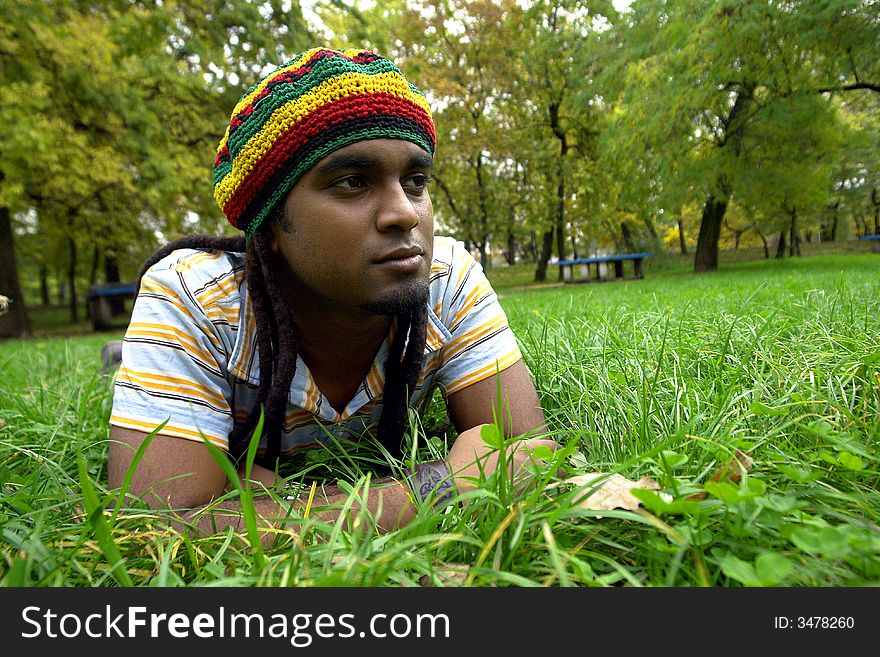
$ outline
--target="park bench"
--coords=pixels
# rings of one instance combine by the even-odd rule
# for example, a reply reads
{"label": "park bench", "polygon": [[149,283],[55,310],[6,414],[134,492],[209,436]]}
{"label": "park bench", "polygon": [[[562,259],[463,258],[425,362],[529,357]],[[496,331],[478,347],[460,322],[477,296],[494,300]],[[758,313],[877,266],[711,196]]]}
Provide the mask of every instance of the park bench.
{"label": "park bench", "polygon": [[86,301],[89,307],[89,312],[94,331],[99,331],[114,328],[113,316],[120,313],[114,313],[114,301],[122,301],[135,298],[136,286],[131,283],[110,283],[90,287],[86,295]]}
{"label": "park bench", "polygon": [[[624,279],[624,262],[629,261],[633,262],[634,277],[638,279],[643,278],[642,263],[644,259],[653,255],[652,253],[633,253],[566,260],[562,260],[557,263],[561,269],[565,283],[580,283],[594,281],[609,281],[609,264],[613,264],[615,279]],[[580,264],[581,277],[576,278],[574,274],[574,268]],[[595,269],[595,275],[591,276],[591,269]]]}
{"label": "park bench", "polygon": [[872,252],[876,252],[880,253],[880,234],[876,234],[874,235],[866,235],[859,238],[862,240],[866,240],[871,241],[871,248]]}

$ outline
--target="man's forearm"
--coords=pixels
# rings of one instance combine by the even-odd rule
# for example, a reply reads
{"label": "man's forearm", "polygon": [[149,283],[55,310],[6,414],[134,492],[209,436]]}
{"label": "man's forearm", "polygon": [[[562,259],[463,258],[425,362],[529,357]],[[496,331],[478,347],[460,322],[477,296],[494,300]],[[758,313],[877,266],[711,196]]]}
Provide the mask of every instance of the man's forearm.
{"label": "man's forearm", "polygon": [[[326,522],[336,522],[343,512],[343,507],[347,506],[348,522],[345,528],[350,531],[357,528],[363,516],[374,520],[378,529],[382,532],[392,531],[404,526],[412,520],[416,513],[410,493],[405,484],[390,477],[371,482],[369,489],[359,488],[351,494],[340,492],[327,495],[316,495],[308,509],[309,517],[317,517]],[[310,493],[304,492],[293,502],[294,510],[299,517],[305,515]],[[362,509],[366,502],[366,512]]]}
{"label": "man's forearm", "polygon": [[[412,503],[410,494],[403,484],[392,479],[372,481],[369,490],[359,489],[350,494],[342,492],[316,493],[309,506],[309,490],[302,493],[296,498],[280,504],[268,496],[257,496],[253,501],[263,542],[268,545],[272,542],[272,530],[289,526],[306,515],[334,524],[344,512],[348,517],[345,526],[348,531],[371,528],[374,522],[380,532],[392,531],[408,524],[415,517],[416,510]],[[207,505],[189,510],[185,514],[186,521],[202,536],[223,532],[230,525],[239,532],[244,529],[241,500],[228,500],[212,505]]]}

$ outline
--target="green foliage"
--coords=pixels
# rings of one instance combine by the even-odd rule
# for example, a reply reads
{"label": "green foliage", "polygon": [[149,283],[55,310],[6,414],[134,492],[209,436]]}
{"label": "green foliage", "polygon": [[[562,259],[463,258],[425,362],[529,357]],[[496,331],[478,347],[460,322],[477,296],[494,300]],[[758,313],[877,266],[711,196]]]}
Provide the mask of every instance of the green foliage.
{"label": "green foliage", "polygon": [[[722,3],[645,0],[632,3],[632,11],[617,31],[622,50],[606,70],[606,81],[614,101],[609,128],[603,135],[603,150],[628,181],[653,191],[648,200],[654,211],[674,219],[690,202],[702,206],[709,197],[732,200],[748,209],[749,225],[765,232],[787,226],[795,209],[811,211],[815,218],[842,182],[833,169],[854,138],[840,120],[838,105],[825,94],[850,88],[858,75],[876,75],[876,58],[864,56],[878,40],[878,21],[866,2],[783,2],[759,3],[736,0]],[[849,65],[830,51],[845,52],[842,41],[833,46],[827,34],[840,34],[843,24],[850,33],[844,40],[855,55]]]}
{"label": "green foliage", "polygon": [[868,3],[853,0],[762,4],[738,0],[722,3],[637,0],[621,15],[605,2],[550,1],[522,4],[498,0],[452,2],[426,1],[362,6],[331,1],[323,11],[337,37],[350,44],[365,39],[395,57],[431,98],[438,127],[438,153],[433,196],[441,230],[480,249],[484,264],[491,263],[487,248],[510,256],[510,244],[520,243],[519,254],[538,260],[542,236],[550,236],[556,255],[602,250],[661,249],[664,236],[677,247],[680,220],[692,241],[700,230],[700,213],[710,195],[730,201],[718,246],[758,245],[796,220],[796,232],[830,235],[829,207],[838,215],[841,237],[852,220],[860,228],[875,205],[865,205],[873,191],[878,139],[863,106],[878,95],[876,59],[870,55],[880,29]]}
{"label": "green foliage", "polygon": [[0,52],[0,173],[0,203],[18,214],[18,233],[25,271],[42,270],[69,277],[71,286],[79,277],[95,283],[95,271],[86,268],[91,258],[76,255],[84,250],[98,261],[115,257],[130,280],[144,259],[160,240],[192,232],[221,233],[228,229],[212,199],[210,182],[213,156],[235,101],[267,65],[277,65],[310,40],[297,3],[285,11],[281,2],[202,0],[196,2],[132,3],[113,0],[86,4],[62,0],[50,2],[24,0],[2,13],[0,32],[6,45]]}

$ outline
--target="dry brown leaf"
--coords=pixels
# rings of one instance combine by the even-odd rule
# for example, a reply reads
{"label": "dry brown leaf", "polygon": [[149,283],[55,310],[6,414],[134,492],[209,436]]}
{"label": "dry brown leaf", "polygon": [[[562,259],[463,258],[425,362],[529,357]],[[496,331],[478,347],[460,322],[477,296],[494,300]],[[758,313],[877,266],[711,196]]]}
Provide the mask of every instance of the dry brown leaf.
{"label": "dry brown leaf", "polygon": [[749,454],[737,449],[729,463],[715,472],[711,478],[711,481],[716,482],[726,480],[732,483],[738,483],[741,479],[743,472],[748,472],[751,468],[753,462]]}
{"label": "dry brown leaf", "polygon": [[[649,490],[660,490],[658,482],[644,476],[637,481],[632,481],[618,474],[609,475],[597,472],[575,476],[550,486],[555,487],[561,485],[573,485],[583,489],[583,495],[577,494],[575,498],[577,507],[590,510],[608,510],[618,508],[634,510],[640,505],[640,501],[629,492],[634,488]],[[602,480],[594,484],[597,479]]]}
{"label": "dry brown leaf", "polygon": [[4,428],[6,425],[5,421],[1,418],[0,419],[0,429]]}
{"label": "dry brown leaf", "polygon": [[[731,483],[739,483],[744,472],[749,472],[753,464],[753,461],[748,453],[737,449],[732,457],[731,461],[714,472],[710,479],[713,482],[727,481]],[[697,500],[704,499],[707,495],[705,491],[700,491],[689,496],[687,499],[692,500]]]}
{"label": "dry brown leaf", "polygon": [[[462,585],[467,577],[470,566],[468,564],[456,563],[440,564],[435,570],[436,577],[443,586],[453,587]],[[419,584],[423,587],[429,587],[434,585],[432,577],[426,574],[419,579]]]}

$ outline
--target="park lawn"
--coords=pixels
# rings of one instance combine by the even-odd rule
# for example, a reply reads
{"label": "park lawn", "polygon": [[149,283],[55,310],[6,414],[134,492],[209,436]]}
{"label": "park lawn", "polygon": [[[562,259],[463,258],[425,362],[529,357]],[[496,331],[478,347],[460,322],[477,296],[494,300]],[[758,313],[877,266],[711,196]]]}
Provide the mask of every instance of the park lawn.
{"label": "park lawn", "polygon": [[[644,280],[503,290],[500,295],[539,390],[553,435],[566,446],[553,463],[571,475],[598,471],[654,479],[661,490],[641,493],[639,510],[590,510],[577,504],[586,492],[569,486],[555,487],[551,468],[541,486],[522,497],[513,497],[505,479],[492,476],[464,511],[422,509],[413,524],[385,536],[370,531],[372,519],[362,514],[362,530],[352,532],[308,518],[278,533],[274,546],[264,549],[244,532],[199,539],[168,529],[136,499],[128,497],[117,512],[105,511],[118,492],[107,490],[105,464],[112,381],[100,373],[100,345],[117,334],[0,343],[0,526],[0,575],[3,585],[115,586],[227,585],[542,586],[855,586],[880,584],[880,495],[877,491],[877,443],[880,433],[880,254],[854,253],[723,265],[718,272],[696,276],[683,271],[649,272]],[[349,444],[344,453],[312,452],[288,474],[308,482],[320,476],[353,482],[352,496],[364,491],[376,455]],[[419,442],[422,457],[439,454],[455,436],[440,430],[444,418],[437,409],[413,427],[417,436],[436,428],[440,435]],[[752,466],[729,479],[712,477],[739,453],[747,453]]]}

